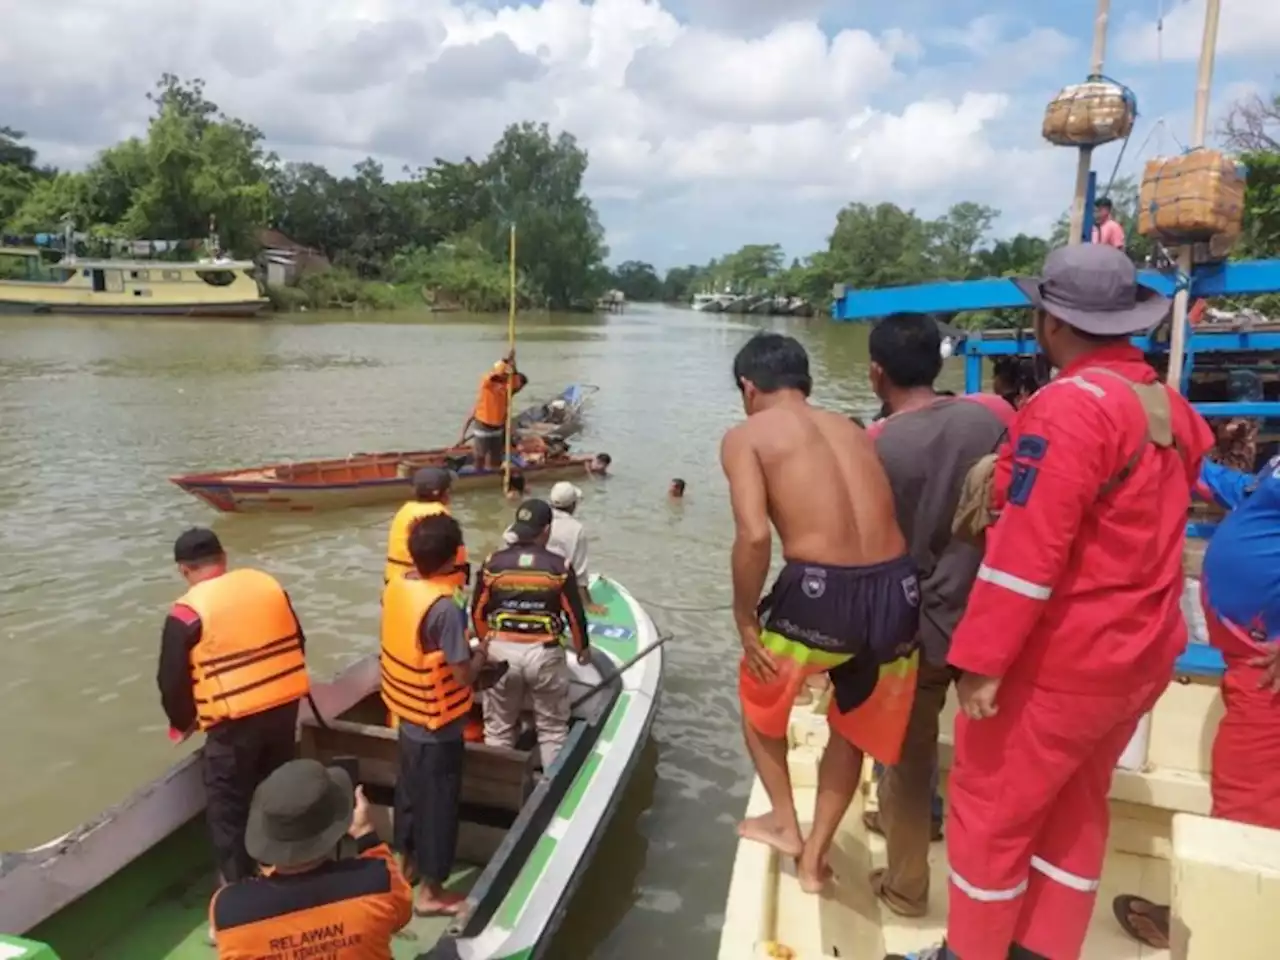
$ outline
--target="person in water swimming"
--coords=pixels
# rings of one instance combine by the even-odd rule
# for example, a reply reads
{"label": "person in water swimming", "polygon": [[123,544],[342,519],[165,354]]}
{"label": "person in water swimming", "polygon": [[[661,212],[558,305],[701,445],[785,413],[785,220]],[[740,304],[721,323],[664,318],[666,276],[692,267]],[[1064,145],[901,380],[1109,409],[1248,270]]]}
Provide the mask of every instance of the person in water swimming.
{"label": "person in water swimming", "polygon": [[[796,339],[772,332],[755,335],[734,357],[733,376],[748,418],[724,434],[720,457],[729,484],[736,531],[732,552],[733,614],[743,648],[739,684],[747,746],[771,802],[770,812],[742,821],[738,833],[798,859],[798,877],[803,890],[817,894],[831,875],[826,855],[857,787],[861,773],[863,726],[877,722],[870,709],[882,666],[912,651],[919,614],[919,588],[915,567],[895,518],[893,494],[871,441],[847,416],[813,407],[808,400],[812,385],[807,354]],[[835,691],[829,718],[833,732],[821,761],[813,828],[807,840],[801,836],[787,765],[787,728],[791,705],[809,676],[828,671]],[[777,529],[787,562],[768,595],[761,601],[771,557],[771,525]],[[906,715],[895,738],[899,749]],[[896,762],[896,754],[878,758]]]}

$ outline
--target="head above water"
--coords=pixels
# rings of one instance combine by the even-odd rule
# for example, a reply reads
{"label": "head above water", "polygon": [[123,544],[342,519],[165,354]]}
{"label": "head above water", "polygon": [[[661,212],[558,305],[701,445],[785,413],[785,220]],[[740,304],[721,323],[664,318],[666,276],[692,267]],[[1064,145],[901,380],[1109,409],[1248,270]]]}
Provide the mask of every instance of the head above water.
{"label": "head above water", "polygon": [[1124,343],[1134,335],[1151,331],[1169,315],[1172,301],[1138,285],[1136,268],[1124,252],[1108,245],[1088,243],[1054,249],[1047,257],[1040,277],[1014,278],[1014,282],[1035,308],[1033,327],[1037,339],[1048,362],[1060,370],[1079,357],[1107,345]]}
{"label": "head above water", "polygon": [[454,572],[456,555],[463,542],[462,528],[453,517],[447,514],[434,514],[422,518],[411,526],[408,539],[408,549],[418,575],[423,578]]}
{"label": "head above water", "polygon": [[606,474],[612,462],[611,456],[607,453],[599,453],[592,459],[590,467],[590,472],[597,474]]}
{"label": "head above water", "polygon": [[675,478],[670,481],[669,492],[670,497],[678,499],[682,498],[686,489],[686,480],[679,478]]}
{"label": "head above water", "polygon": [[522,496],[525,491],[525,478],[522,473],[512,470],[506,488],[507,495],[513,495]]}
{"label": "head above water", "polygon": [[936,321],[928,315],[916,313],[897,313],[883,318],[871,330],[868,341],[870,383],[877,397],[886,402],[891,393],[918,389],[931,390],[943,366],[941,351],[942,338]]}
{"label": "head above water", "polygon": [[733,379],[742,395],[745,412],[750,415],[768,405],[769,399],[785,394],[808,398],[812,388],[809,359],[803,346],[795,338],[777,333],[761,332],[753,336],[738,352],[733,361]]}
{"label": "head above water", "polygon": [[227,558],[219,539],[212,530],[197,527],[188,529],[177,538],[174,544],[174,559],[183,578],[191,585],[222,574],[226,570]]}
{"label": "head above water", "polygon": [[425,467],[415,472],[413,476],[413,483],[416,500],[423,502],[448,502],[452,479],[452,473],[447,469],[439,467]]}

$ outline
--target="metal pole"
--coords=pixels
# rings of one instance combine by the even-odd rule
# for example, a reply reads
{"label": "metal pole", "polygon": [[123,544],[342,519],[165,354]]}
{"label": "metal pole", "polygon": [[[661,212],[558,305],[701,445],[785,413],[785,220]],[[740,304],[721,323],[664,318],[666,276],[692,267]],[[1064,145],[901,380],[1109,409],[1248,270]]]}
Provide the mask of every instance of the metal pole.
{"label": "metal pole", "polygon": [[[1088,182],[1092,161],[1092,147],[1081,147],[1079,151],[1079,155],[1068,239],[1069,246],[1081,243],[1083,239],[1084,215]],[[1098,0],[1092,49],[1090,78],[1101,77],[1105,55],[1106,34],[1109,17],[1110,0]]]}
{"label": "metal pole", "polygon": [[[514,221],[510,225],[509,244],[509,306],[508,329],[508,352],[513,355],[515,351],[515,325],[517,305],[516,300],[517,290],[516,245],[517,241],[516,226]],[[512,435],[513,403],[515,384],[514,372],[516,365],[512,356],[507,376],[507,405],[504,444],[504,493],[510,490],[512,462],[511,452],[513,439]]]}
{"label": "metal pole", "polygon": [[[1198,73],[1191,143],[1193,149],[1203,146],[1206,134],[1211,84],[1214,65],[1220,8],[1220,0],[1207,0],[1205,19]],[[1181,391],[1187,329],[1187,316],[1190,290],[1188,286],[1182,286],[1175,292],[1167,382]],[[1179,250],[1178,267],[1180,277],[1189,284],[1192,268],[1192,245],[1186,244]]]}

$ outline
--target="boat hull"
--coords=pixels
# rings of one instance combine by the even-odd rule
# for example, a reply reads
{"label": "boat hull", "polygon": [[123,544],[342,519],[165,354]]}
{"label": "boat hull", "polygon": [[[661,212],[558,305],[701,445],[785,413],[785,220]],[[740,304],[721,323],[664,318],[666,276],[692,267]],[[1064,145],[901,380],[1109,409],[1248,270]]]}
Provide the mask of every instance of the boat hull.
{"label": "boat hull", "polygon": [[152,316],[230,318],[246,318],[258,315],[271,304],[267,299],[222,303],[123,304],[61,303],[38,302],[0,299],[0,314],[15,315],[129,316]]}
{"label": "boat hull", "polygon": [[[462,447],[453,451],[427,451],[375,454],[358,454],[342,459],[280,464],[244,470],[170,477],[173,484],[220,512],[245,513],[312,512],[402,502],[412,498],[412,469],[401,469],[405,463],[416,467],[444,464],[448,455],[465,455],[470,451]],[[550,482],[586,475],[591,457],[579,456],[516,467],[528,482]],[[455,475],[453,492],[500,487],[503,482],[503,469],[488,471],[464,471]]]}
{"label": "boat hull", "polygon": [[[621,586],[597,577],[591,591],[608,612],[592,621],[593,664],[574,665],[575,721],[565,748],[490,850],[469,894],[465,919],[448,928],[446,920],[417,918],[392,942],[395,960],[426,956],[436,960],[525,960],[543,955],[641,754],[655,714],[664,664],[660,648],[615,678],[616,667],[658,640],[652,620]],[[212,862],[202,816],[205,802],[197,753],[117,807],[59,839],[34,850],[5,857],[0,872],[0,928],[51,946],[62,960],[93,960],[104,956],[159,960],[213,959],[214,951],[204,942],[212,876],[191,870]],[[329,726],[317,725],[303,706],[303,753],[327,758],[309,747],[362,725],[332,719],[367,701],[379,686],[376,657],[356,663],[332,683],[315,685],[314,697]],[[394,754],[394,734],[382,727],[380,755],[359,754],[361,779],[377,783]],[[468,822],[464,822],[459,853],[468,846]],[[586,694],[605,678],[613,678],[598,693]],[[370,786],[365,787],[375,805],[381,802]]]}

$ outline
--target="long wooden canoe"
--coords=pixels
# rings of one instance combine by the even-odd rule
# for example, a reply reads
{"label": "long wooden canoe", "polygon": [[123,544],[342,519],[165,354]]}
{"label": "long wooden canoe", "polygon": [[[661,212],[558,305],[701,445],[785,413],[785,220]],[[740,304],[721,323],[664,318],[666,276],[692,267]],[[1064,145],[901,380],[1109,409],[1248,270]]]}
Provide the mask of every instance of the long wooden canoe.
{"label": "long wooden canoe", "polygon": [[[1158,904],[1173,904],[1175,938],[1185,933],[1184,950],[1171,955],[1192,960],[1269,957],[1280,937],[1280,915],[1272,908],[1280,893],[1280,832],[1207,819],[1210,808],[1209,778],[1211,743],[1222,712],[1217,657],[1194,642],[1179,662],[1178,675],[1140,730],[1112,780],[1109,850],[1083,960],[1167,960],[1171,953],[1146,947],[1127,937],[1114,919],[1111,902],[1120,894],[1140,895]],[[932,845],[929,913],[922,919],[902,919],[872,894],[867,875],[885,864],[884,840],[866,830],[861,814],[876,805],[869,763],[865,764],[863,785],[836,837],[830,861],[836,877],[822,897],[804,894],[796,881],[794,865],[758,843],[740,840],[732,873],[719,953],[720,960],[867,958],[881,960],[888,954],[910,955],[940,941],[945,933],[948,894],[946,842]],[[802,825],[814,805],[818,762],[828,734],[824,703],[795,707],[791,716],[789,764]],[[956,707],[953,694],[941,719],[940,762],[944,775],[951,762],[951,736]],[[766,812],[770,802],[757,778],[748,803],[748,815]]]}
{"label": "long wooden canoe", "polygon": [[[586,667],[573,663],[575,698],[609,677],[614,679],[575,708],[569,739],[549,771],[539,773],[537,749],[510,750],[469,743],[464,775],[459,864],[448,886],[469,895],[461,918],[415,918],[392,945],[396,960],[529,960],[543,955],[617,805],[645,744],[655,715],[663,668],[663,652],[659,648],[615,678],[616,668],[658,640],[655,626],[640,605],[617,583],[597,577],[591,595],[609,611],[591,621],[594,661]],[[204,799],[198,755],[191,755],[119,806],[41,847],[0,860],[0,932],[0,957],[51,960],[213,960],[216,952],[207,944],[208,904],[215,884],[203,817]],[[303,707],[299,752],[323,760],[356,755],[360,776],[384,831],[396,776],[396,733],[386,726],[375,657],[361,661],[314,691],[323,726]]]}
{"label": "long wooden canoe", "polygon": [[[306,512],[399,502],[412,498],[412,474],[425,465],[455,467],[471,454],[469,447],[420,451],[354,454],[344,458],[276,464],[250,468],[176,476],[169,481],[218,511],[240,513],[283,512]],[[587,474],[591,455],[563,455],[536,459],[514,458],[515,466],[530,483],[572,478]],[[455,470],[454,491],[500,487],[503,481],[503,470],[476,470],[468,465]]]}

